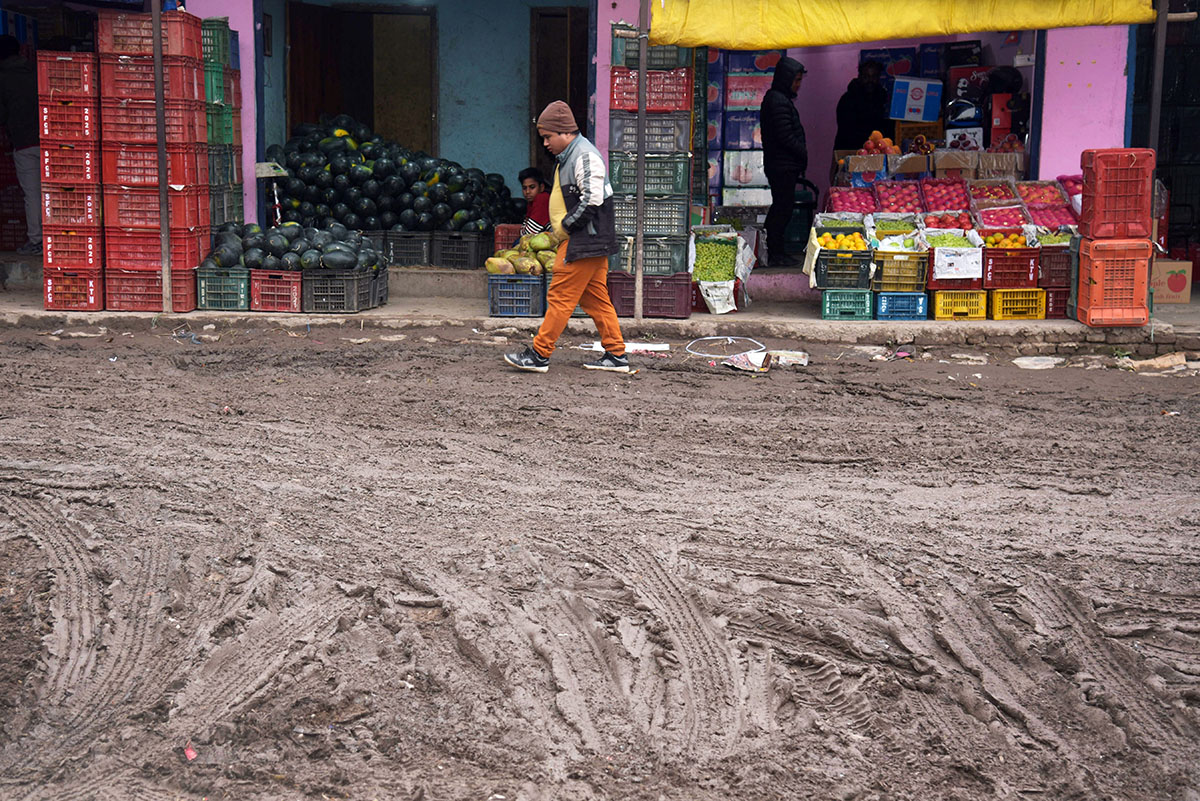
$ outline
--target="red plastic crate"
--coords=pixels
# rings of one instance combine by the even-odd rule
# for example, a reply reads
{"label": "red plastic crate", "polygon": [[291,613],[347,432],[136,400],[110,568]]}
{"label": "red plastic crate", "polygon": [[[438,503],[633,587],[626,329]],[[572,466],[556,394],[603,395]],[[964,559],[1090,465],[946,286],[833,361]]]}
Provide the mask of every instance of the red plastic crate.
{"label": "red plastic crate", "polygon": [[936,258],[937,248],[929,248],[929,268],[927,286],[928,290],[958,290],[962,291],[979,290],[983,288],[983,277],[971,278],[937,279],[933,278],[933,267]]}
{"label": "red plastic crate", "polygon": [[95,311],[104,309],[104,281],[101,269],[64,269],[45,267],[43,271],[44,309],[50,310]]}
{"label": "red plastic crate", "polygon": [[250,270],[250,309],[257,311],[282,312],[301,312],[302,273],[294,271],[282,271]]}
{"label": "red plastic crate", "polygon": [[[106,144],[102,149],[103,183],[110,186],[135,187],[157,187],[159,182],[158,175],[158,154],[156,145],[116,144]],[[168,184],[188,186],[208,185],[208,154],[206,145],[194,144],[167,144],[166,148]]]}
{"label": "red plastic crate", "polygon": [[512,245],[521,235],[522,224],[506,224],[502,223],[494,225],[494,244],[493,253],[505,249],[509,249]]}
{"label": "red plastic crate", "polygon": [[1155,168],[1155,151],[1150,149],[1094,149],[1082,151],[1081,158],[1084,179],[1079,230],[1084,237],[1096,239],[1150,237],[1152,233],[1151,209],[1152,201],[1152,179]]}
{"label": "red plastic crate", "polygon": [[99,186],[94,184],[85,186],[68,186],[48,185],[41,187],[43,223],[45,227],[63,229],[98,228],[101,224],[102,195]]}
{"label": "red plastic crate", "polygon": [[[106,98],[101,101],[101,134],[105,143],[157,143],[155,102],[140,100],[111,100]],[[207,143],[207,123],[203,101],[194,100],[166,100],[164,104],[166,141],[175,144]]]}
{"label": "red plastic crate", "polygon": [[90,53],[39,51],[37,55],[38,89],[39,94],[53,100],[68,98],[93,98],[97,96],[99,88],[95,55]]}
{"label": "red plastic crate", "polygon": [[1083,239],[1080,245],[1077,302],[1078,320],[1094,326],[1143,325],[1148,321],[1148,287],[1152,244],[1148,239],[1121,239],[1099,240]]}
{"label": "red plastic crate", "polygon": [[241,74],[239,69],[226,69],[227,83],[227,91],[226,96],[228,104],[235,109],[242,109],[242,103]]}
{"label": "red plastic crate", "polygon": [[[689,318],[692,310],[692,282],[689,272],[668,276],[643,276],[643,316],[648,317],[673,318]],[[635,303],[635,276],[618,271],[608,273],[609,295],[618,316],[626,317],[633,316]]]}
{"label": "red plastic crate", "polygon": [[[152,56],[153,52],[153,34],[151,14],[111,11],[99,11],[95,31],[97,52],[102,55],[115,54]],[[168,11],[161,14],[162,36],[162,51],[164,56],[180,56],[203,59],[200,18],[186,12]]]}
{"label": "red plastic crate", "polygon": [[[158,188],[133,188],[105,186],[104,193],[104,218],[107,225],[123,229],[149,228],[157,230],[160,225],[160,202]],[[210,218],[210,200],[208,186],[191,186],[181,189],[171,186],[168,190],[168,204],[169,224],[172,228],[191,229],[208,226]]]}
{"label": "red plastic crate", "polygon": [[96,228],[69,230],[48,228],[43,231],[43,264],[45,268],[100,270],[103,265],[103,246],[102,229]]}
{"label": "red plastic crate", "polygon": [[1070,293],[1070,288],[1048,288],[1046,291],[1046,319],[1068,319],[1067,309],[1067,305]]}
{"label": "red plastic crate", "polygon": [[1065,244],[1060,246],[1044,246],[1040,248],[1038,286],[1044,288],[1070,288],[1071,259],[1069,249]]}
{"label": "red plastic crate", "polygon": [[[107,268],[142,272],[162,270],[161,242],[158,230],[130,230],[110,227],[105,229],[105,263]],[[185,230],[173,228],[169,231],[172,268],[189,269],[197,267],[205,255],[211,248],[211,229]]]}
{"label": "red plastic crate", "polygon": [[41,142],[41,159],[40,178],[43,184],[82,185],[98,184],[102,181],[100,165],[100,151],[97,144],[89,142],[56,141],[44,139]]}
{"label": "red plastic crate", "polygon": [[39,96],[40,139],[80,142],[95,142],[100,138],[101,126],[95,99],[68,99]]}
{"label": "red plastic crate", "polygon": [[[155,86],[153,58],[148,56],[102,55],[99,63],[101,96],[108,100],[155,100]],[[173,100],[204,100],[204,87],[200,61],[193,58],[168,56],[163,58],[164,97]]]}
{"label": "red plastic crate", "polygon": [[[647,71],[647,111],[656,112],[686,111],[691,109],[693,90],[692,71],[689,67],[680,69]],[[611,72],[611,109],[623,111],[638,111],[638,71],[621,67],[612,67]]]}
{"label": "red plastic crate", "polygon": [[1001,288],[1032,288],[1037,286],[1038,274],[1038,248],[983,248],[983,286],[988,289]]}
{"label": "red plastic crate", "polygon": [[[691,306],[693,312],[707,314],[711,313],[700,289],[699,282],[692,281]],[[741,279],[735,279],[734,285],[733,298],[735,306],[733,312],[742,311],[745,306],[745,298],[743,286]]]}
{"label": "red plastic crate", "polygon": [[[108,268],[104,270],[105,293],[105,308],[109,310],[163,312],[163,283],[161,269],[157,271],[135,271]],[[173,312],[188,312],[196,309],[197,295],[195,268],[173,270],[171,283],[172,307]]]}

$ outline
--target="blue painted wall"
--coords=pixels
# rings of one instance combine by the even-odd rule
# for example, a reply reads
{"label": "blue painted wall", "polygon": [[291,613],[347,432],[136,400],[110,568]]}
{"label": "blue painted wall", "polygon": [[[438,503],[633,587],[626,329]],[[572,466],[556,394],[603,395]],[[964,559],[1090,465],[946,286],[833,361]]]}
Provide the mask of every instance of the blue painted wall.
{"label": "blue painted wall", "polygon": [[[440,156],[503,175],[511,187],[516,185],[516,174],[528,164],[532,112],[529,107],[531,9],[536,7],[589,6],[589,0],[376,0],[378,5],[432,6],[437,9],[438,55],[438,139]],[[264,12],[272,15],[275,32],[274,57],[265,60],[269,85],[264,92],[264,113],[268,144],[285,141],[286,107],[284,38],[286,25],[285,0],[262,0]],[[338,7],[336,0],[322,0],[317,4]]]}
{"label": "blue painted wall", "polygon": [[287,27],[286,0],[261,0],[263,13],[272,17],[272,56],[264,56],[262,81],[263,91],[263,102],[262,125],[267,145],[284,143],[288,135],[286,107],[286,33]]}

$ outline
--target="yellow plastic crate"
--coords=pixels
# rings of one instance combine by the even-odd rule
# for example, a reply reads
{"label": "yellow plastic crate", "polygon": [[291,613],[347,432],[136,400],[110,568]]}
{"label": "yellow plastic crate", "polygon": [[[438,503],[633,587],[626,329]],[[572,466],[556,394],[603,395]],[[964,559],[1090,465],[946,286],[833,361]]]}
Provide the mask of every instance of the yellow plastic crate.
{"label": "yellow plastic crate", "polygon": [[987,319],[987,292],[982,290],[945,290],[932,293],[934,297],[933,307],[935,320],[976,320]]}
{"label": "yellow plastic crate", "polygon": [[876,291],[895,291],[908,292],[925,290],[929,259],[928,253],[874,251],[874,261],[877,267],[870,287]]}
{"label": "yellow plastic crate", "polygon": [[1028,320],[1045,319],[1046,305],[1045,289],[989,289],[989,318],[995,320]]}

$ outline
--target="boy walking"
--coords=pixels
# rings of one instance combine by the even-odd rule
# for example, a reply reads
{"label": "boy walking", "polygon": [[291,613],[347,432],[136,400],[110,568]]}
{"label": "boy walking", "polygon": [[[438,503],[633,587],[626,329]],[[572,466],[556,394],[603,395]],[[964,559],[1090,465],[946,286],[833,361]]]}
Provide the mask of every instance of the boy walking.
{"label": "boy walking", "polygon": [[549,203],[551,232],[559,241],[551,282],[548,288],[546,314],[532,345],[521,352],[505,354],[504,359],[509,365],[524,371],[547,372],[551,355],[576,306],[581,306],[595,322],[605,353],[597,360],[583,365],[588,369],[628,373],[629,367],[618,320],[607,291],[608,256],[618,251],[614,225],[613,192],[601,154],[580,132],[569,106],[563,101],[553,101],[537,118],[537,128],[544,144],[557,161]]}

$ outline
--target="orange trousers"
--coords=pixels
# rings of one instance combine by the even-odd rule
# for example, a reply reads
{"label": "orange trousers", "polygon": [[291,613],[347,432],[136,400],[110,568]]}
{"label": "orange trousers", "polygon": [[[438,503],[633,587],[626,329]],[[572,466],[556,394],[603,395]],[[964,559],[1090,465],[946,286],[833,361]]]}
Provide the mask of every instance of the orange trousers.
{"label": "orange trousers", "polygon": [[604,350],[616,355],[624,355],[625,347],[616,313],[608,294],[607,285],[608,257],[585,258],[572,262],[565,262],[567,242],[563,241],[558,248],[551,281],[547,293],[547,307],[544,320],[534,340],[533,348],[544,357],[549,357],[555,349],[557,341],[578,305],[595,321]]}

